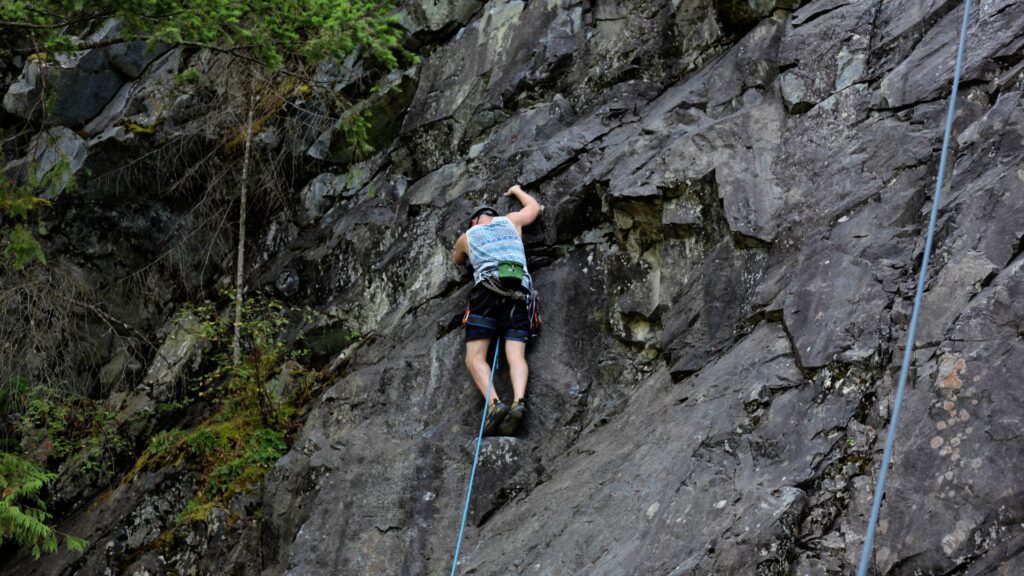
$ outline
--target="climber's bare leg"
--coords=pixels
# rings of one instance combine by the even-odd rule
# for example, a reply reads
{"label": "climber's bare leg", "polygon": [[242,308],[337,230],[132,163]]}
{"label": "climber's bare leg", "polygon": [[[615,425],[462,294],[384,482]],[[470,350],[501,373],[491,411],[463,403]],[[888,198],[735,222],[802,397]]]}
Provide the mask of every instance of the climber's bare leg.
{"label": "climber's bare leg", "polygon": [[[482,395],[486,398],[490,379],[491,367],[488,363],[486,357],[487,351],[490,344],[490,339],[478,339],[466,342],[466,355],[465,362],[476,386]],[[490,396],[490,402],[500,400],[492,385]]]}
{"label": "climber's bare leg", "polygon": [[506,358],[509,365],[510,376],[514,393],[514,401],[522,400],[525,396],[528,377],[528,365],[525,357],[526,343],[513,340],[504,340]]}

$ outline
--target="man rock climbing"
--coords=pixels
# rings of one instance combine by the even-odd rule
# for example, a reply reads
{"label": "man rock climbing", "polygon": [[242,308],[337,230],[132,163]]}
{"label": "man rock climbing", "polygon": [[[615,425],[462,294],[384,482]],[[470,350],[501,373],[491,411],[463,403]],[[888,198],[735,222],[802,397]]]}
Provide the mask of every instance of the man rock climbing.
{"label": "man rock climbing", "polygon": [[465,320],[466,364],[477,388],[487,397],[490,368],[486,355],[492,338],[498,336],[504,340],[506,357],[509,366],[514,396],[512,406],[506,406],[492,386],[484,434],[512,435],[525,414],[525,398],[529,368],[524,354],[531,331],[531,321],[527,299],[532,281],[527,269],[521,229],[534,222],[542,210],[542,205],[516,184],[504,196],[515,196],[523,207],[502,218],[492,206],[480,206],[474,210],[469,219],[470,228],[456,240],[453,257],[456,264],[463,265],[468,261],[473,270],[475,284],[469,295],[469,303]]}

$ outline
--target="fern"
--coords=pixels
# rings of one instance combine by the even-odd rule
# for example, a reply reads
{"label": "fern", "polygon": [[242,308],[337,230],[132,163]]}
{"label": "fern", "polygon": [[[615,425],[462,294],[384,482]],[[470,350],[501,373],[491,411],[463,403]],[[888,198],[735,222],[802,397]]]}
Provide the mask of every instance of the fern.
{"label": "fern", "polygon": [[58,549],[58,536],[62,536],[65,548],[71,551],[83,551],[87,545],[87,541],[68,535],[62,534],[45,523],[52,517],[46,512],[45,501],[39,496],[44,486],[55,478],[55,474],[20,456],[5,452],[0,452],[0,537],[13,540],[19,547],[30,551],[34,558],[38,558],[43,553],[52,553]]}

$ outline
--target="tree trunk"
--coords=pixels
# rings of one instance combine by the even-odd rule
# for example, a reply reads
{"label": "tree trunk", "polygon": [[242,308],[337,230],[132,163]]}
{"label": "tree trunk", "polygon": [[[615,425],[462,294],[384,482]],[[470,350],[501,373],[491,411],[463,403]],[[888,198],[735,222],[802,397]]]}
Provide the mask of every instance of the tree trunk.
{"label": "tree trunk", "polygon": [[232,355],[233,365],[237,367],[241,361],[241,333],[243,304],[246,224],[247,182],[251,145],[255,104],[255,71],[250,70],[251,83],[250,88],[248,113],[246,122],[240,195],[239,220],[237,251],[237,262],[235,288],[234,332],[232,346]]}

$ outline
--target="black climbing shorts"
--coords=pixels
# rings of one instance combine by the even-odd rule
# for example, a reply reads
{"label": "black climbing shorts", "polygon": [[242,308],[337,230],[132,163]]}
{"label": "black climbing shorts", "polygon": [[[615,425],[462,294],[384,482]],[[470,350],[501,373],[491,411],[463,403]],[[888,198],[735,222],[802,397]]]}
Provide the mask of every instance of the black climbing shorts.
{"label": "black climbing shorts", "polygon": [[530,336],[531,324],[526,300],[509,298],[500,295],[480,285],[475,285],[470,293],[468,311],[465,323],[465,341],[494,338],[497,334],[508,340],[527,342]]}

